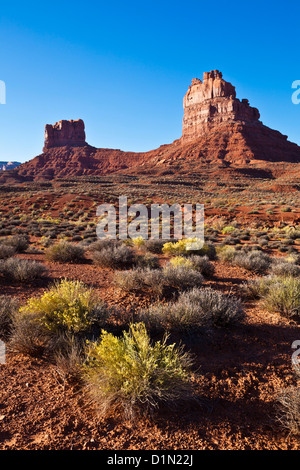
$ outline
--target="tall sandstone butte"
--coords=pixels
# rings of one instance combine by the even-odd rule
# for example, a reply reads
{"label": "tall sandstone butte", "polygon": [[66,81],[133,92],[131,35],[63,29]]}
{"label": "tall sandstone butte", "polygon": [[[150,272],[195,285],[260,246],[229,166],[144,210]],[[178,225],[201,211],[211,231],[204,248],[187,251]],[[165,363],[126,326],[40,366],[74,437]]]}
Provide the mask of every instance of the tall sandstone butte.
{"label": "tall sandstone butte", "polygon": [[45,139],[43,151],[56,147],[69,146],[74,146],[74,147],[87,145],[86,141],[85,132],[85,128],[84,123],[82,119],[76,120],[62,120],[52,125],[47,124],[45,127]]}
{"label": "tall sandstone butte", "polygon": [[235,122],[250,123],[254,123],[258,126],[263,124],[259,121],[260,115],[258,109],[251,107],[247,99],[240,100],[236,98],[236,94],[235,87],[230,83],[223,80],[221,71],[216,70],[203,73],[203,81],[197,78],[193,79],[191,85],[184,97],[183,104],[184,111],[182,136],[181,140],[183,144],[192,142],[218,126],[222,123],[230,121]]}

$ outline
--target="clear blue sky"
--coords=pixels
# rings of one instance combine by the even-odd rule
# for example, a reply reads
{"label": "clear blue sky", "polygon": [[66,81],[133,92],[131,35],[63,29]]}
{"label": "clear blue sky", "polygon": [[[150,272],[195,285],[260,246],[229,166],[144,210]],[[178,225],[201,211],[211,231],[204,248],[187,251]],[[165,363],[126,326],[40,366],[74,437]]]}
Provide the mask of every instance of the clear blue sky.
{"label": "clear blue sky", "polygon": [[225,79],[235,84],[238,98],[248,98],[251,105],[259,108],[263,123],[288,135],[289,139],[300,144],[300,105],[293,105],[291,100],[293,80],[300,80],[300,36],[299,32],[300,4],[295,1],[276,2],[272,1],[202,1],[192,2],[172,0],[132,1],[57,1],[48,2],[30,1],[0,2],[0,80],[5,81],[7,90],[6,105],[0,105],[0,160],[27,161],[42,151],[45,123],[52,124],[62,119],[81,119],[85,120],[87,141],[93,146],[136,151],[150,150],[180,137],[182,122],[182,99],[193,77],[202,78],[202,72],[214,69],[221,70]]}

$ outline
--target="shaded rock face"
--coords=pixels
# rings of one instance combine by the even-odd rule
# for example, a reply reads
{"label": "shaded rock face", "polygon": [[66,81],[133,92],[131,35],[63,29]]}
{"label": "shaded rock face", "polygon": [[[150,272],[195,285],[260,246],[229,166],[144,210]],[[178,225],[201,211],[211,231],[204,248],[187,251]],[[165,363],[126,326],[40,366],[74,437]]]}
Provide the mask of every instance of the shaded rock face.
{"label": "shaded rock face", "polygon": [[80,120],[62,120],[52,125],[47,124],[45,127],[45,141],[43,151],[55,147],[70,146],[74,147],[79,146],[83,146],[87,145],[85,141],[85,128],[83,120],[79,119]]}
{"label": "shaded rock face", "polygon": [[222,78],[222,73],[217,70],[203,73],[203,81],[194,78],[183,100],[184,115],[183,120],[183,129],[181,141],[184,144],[195,141],[212,129],[227,121],[247,123],[261,125],[259,111],[255,108],[251,107],[247,99],[240,100],[236,98],[236,92],[234,86]]}

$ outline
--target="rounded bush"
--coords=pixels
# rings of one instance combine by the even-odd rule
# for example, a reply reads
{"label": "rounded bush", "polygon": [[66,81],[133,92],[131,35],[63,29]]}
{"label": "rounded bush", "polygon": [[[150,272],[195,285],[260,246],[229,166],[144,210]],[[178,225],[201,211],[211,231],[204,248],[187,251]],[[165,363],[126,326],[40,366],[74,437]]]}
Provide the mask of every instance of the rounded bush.
{"label": "rounded bush", "polygon": [[89,330],[94,325],[102,327],[109,316],[109,310],[104,302],[100,301],[95,295],[93,290],[86,287],[83,283],[76,281],[61,280],[61,282],[55,285],[39,297],[29,299],[26,305],[20,309],[20,314],[34,314],[49,331],[69,331],[74,333]]}
{"label": "rounded bush", "polygon": [[104,414],[114,408],[121,408],[127,418],[132,418],[137,410],[145,412],[158,407],[160,403],[166,402],[172,404],[175,400],[191,398],[191,388],[189,382],[189,373],[192,363],[189,355],[174,344],[168,345],[166,336],[162,341],[158,341],[152,345],[144,324],[139,322],[138,324],[131,324],[129,332],[123,332],[123,336],[119,338],[103,330],[100,340],[88,345],[86,364],[84,368],[84,373],[89,393],[100,413]]}
{"label": "rounded bush", "polygon": [[80,246],[64,241],[62,241],[57,244],[51,245],[47,250],[45,256],[47,260],[56,262],[61,263],[72,263],[81,262],[85,259],[84,256],[84,249]]}

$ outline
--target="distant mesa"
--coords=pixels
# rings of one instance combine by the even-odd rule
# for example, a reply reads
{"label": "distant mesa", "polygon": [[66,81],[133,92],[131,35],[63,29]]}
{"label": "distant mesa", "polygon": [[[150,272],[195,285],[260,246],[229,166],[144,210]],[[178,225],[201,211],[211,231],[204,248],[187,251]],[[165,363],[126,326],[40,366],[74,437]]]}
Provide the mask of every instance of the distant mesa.
{"label": "distant mesa", "polygon": [[76,120],[62,120],[58,122],[53,125],[47,124],[45,127],[45,141],[43,150],[44,152],[50,148],[66,146],[67,145],[76,147],[79,146],[83,146],[87,145],[85,141],[85,127],[84,123],[82,119]]}
{"label": "distant mesa", "polygon": [[4,171],[13,169],[17,167],[22,164],[20,162],[12,161],[0,161],[0,171]]}

